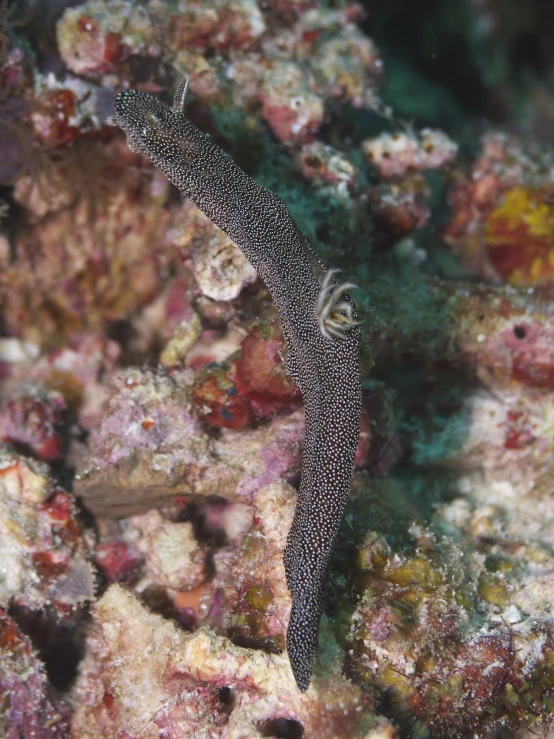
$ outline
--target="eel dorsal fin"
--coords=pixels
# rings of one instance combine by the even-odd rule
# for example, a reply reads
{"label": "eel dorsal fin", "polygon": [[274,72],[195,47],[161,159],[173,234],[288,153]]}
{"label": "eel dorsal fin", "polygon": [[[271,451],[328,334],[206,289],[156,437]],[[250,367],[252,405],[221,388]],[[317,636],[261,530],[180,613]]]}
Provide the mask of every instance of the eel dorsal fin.
{"label": "eel dorsal fin", "polygon": [[174,110],[180,113],[184,113],[184,106],[186,97],[188,92],[189,82],[189,77],[185,76],[179,84],[174,94],[173,107]]}

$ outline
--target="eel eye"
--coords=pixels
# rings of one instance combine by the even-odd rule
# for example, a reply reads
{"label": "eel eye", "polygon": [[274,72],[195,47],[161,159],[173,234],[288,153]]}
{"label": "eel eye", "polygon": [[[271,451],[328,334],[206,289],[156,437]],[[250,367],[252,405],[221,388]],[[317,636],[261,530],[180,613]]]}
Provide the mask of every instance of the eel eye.
{"label": "eel eye", "polygon": [[156,129],[160,127],[162,123],[160,117],[155,113],[151,111],[147,111],[145,115],[147,126],[149,130]]}

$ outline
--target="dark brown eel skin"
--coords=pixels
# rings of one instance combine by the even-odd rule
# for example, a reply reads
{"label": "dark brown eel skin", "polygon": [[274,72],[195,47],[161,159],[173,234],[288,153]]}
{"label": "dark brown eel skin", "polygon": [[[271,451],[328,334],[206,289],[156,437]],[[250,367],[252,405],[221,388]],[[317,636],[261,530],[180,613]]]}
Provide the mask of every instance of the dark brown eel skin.
{"label": "dark brown eel skin", "polygon": [[359,360],[359,337],[354,304],[344,290],[356,286],[338,283],[332,278],[336,270],[326,270],[296,225],[282,200],[243,172],[223,150],[184,116],[184,103],[188,85],[186,78],[176,91],[172,108],[150,94],[126,89],[115,97],[115,115],[110,122],[124,129],[130,150],[143,154],[163,172],[165,176],[240,248],[266,285],[278,310],[288,348],[286,370],[302,391],[305,408],[305,443],[297,505],[283,558],[292,604],[287,634],[287,648],[294,677],[301,692],[308,690],[318,650],[318,633],[322,607],[322,587],[328,563],[349,491],[360,427],[361,387]]}

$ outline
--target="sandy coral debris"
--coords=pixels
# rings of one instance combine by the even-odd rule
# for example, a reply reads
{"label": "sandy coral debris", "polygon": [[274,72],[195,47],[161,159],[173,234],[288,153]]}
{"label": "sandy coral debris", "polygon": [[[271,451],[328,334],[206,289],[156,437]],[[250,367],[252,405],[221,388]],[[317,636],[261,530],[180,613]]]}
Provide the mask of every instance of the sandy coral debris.
{"label": "sandy coral debris", "polygon": [[[164,520],[158,511],[152,511],[142,516],[135,516],[130,521],[130,527],[135,530],[137,541],[136,548],[143,556],[144,560],[141,572],[143,578],[148,578],[154,581],[156,585],[174,590],[190,590],[201,584],[207,577],[205,558],[206,554],[195,539],[192,526],[189,522],[173,522]],[[132,532],[127,535],[132,537]]]}

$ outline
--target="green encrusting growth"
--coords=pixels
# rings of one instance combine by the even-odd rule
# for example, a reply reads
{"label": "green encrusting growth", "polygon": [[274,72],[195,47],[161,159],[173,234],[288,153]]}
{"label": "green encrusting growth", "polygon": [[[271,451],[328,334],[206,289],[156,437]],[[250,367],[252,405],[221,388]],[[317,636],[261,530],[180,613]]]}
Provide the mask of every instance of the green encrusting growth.
{"label": "green encrusting growth", "polygon": [[113,123],[125,130],[129,148],[146,156],[240,248],[266,284],[278,310],[288,348],[286,369],[302,391],[306,414],[306,423],[303,465],[296,512],[284,555],[287,583],[293,599],[287,637],[287,648],[293,672],[300,691],[308,688],[318,649],[318,631],[322,608],[322,586],[333,545],[349,492],[354,458],[359,436],[361,405],[361,387],[359,363],[359,340],[354,304],[314,253],[281,199],[248,176],[205,134],[189,122],[182,111],[188,83],[185,79],[176,91],[173,108],[168,107],[152,95],[132,90],[122,91],[116,96]]}

